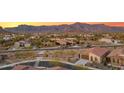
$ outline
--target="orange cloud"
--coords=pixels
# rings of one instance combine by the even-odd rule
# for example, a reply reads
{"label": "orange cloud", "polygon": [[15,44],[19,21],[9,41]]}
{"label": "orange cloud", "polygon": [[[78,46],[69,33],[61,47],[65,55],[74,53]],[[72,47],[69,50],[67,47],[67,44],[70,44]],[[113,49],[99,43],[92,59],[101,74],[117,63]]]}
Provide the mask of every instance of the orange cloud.
{"label": "orange cloud", "polygon": [[103,24],[111,26],[124,26],[124,22],[88,22],[86,23],[93,24]]}

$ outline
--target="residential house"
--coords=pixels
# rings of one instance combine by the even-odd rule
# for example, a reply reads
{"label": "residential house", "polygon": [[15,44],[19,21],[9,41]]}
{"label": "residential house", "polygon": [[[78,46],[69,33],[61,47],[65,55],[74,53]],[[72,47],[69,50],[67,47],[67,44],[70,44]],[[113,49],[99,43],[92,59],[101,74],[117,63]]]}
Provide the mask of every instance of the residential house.
{"label": "residential house", "polygon": [[107,57],[109,58],[109,62],[110,62],[112,66],[124,66],[124,48],[116,48],[118,49],[114,49]]}
{"label": "residential house", "polygon": [[8,41],[12,39],[12,36],[10,35],[5,35],[3,38],[3,40]]}
{"label": "residential house", "polygon": [[104,48],[95,47],[94,49],[93,47],[89,53],[89,60],[96,63],[102,63],[107,62],[107,57],[106,59],[107,56],[110,52],[108,49]]}
{"label": "residential house", "polygon": [[58,39],[57,41],[56,39],[56,44],[60,45],[61,46],[66,46],[67,43],[65,39]]}
{"label": "residential house", "polygon": [[15,48],[17,48],[26,47],[26,48],[31,46],[30,42],[24,41],[18,41],[20,42],[15,42],[14,47]]}
{"label": "residential house", "polygon": [[77,40],[74,38],[66,38],[62,39],[58,38],[51,38],[51,41],[55,41],[57,45],[63,46],[70,45],[75,45],[77,43],[73,41]]}
{"label": "residential house", "polygon": [[67,45],[75,45],[77,43],[75,41],[77,40],[74,38],[67,38],[65,39],[67,43]]}
{"label": "residential house", "polygon": [[120,40],[117,40],[109,38],[102,38],[98,41],[101,42],[102,42],[110,44],[117,44],[121,42]]}

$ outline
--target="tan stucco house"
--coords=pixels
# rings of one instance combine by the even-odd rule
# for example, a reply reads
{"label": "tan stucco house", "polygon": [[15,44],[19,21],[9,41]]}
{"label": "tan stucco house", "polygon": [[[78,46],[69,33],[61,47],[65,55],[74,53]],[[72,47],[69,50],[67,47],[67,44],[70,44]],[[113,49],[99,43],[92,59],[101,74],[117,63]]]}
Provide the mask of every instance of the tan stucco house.
{"label": "tan stucco house", "polygon": [[110,60],[111,65],[114,66],[124,66],[124,48],[118,48],[114,50],[107,56]]}
{"label": "tan stucco house", "polygon": [[108,61],[107,60],[106,56],[108,55],[110,51],[108,49],[104,48],[95,47],[94,49],[93,47],[89,53],[89,60],[95,63],[100,63]]}

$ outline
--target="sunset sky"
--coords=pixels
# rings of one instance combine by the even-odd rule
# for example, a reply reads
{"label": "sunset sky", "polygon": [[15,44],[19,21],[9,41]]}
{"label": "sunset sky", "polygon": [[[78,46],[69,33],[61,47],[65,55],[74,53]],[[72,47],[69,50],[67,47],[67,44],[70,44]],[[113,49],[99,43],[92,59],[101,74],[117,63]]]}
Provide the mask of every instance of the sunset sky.
{"label": "sunset sky", "polygon": [[[67,24],[71,24],[76,22],[0,22],[0,26],[5,27],[13,27],[17,26],[21,24],[33,25],[37,26],[44,25],[54,25]],[[96,24],[103,24],[111,26],[124,26],[124,22],[84,22],[82,23]]]}

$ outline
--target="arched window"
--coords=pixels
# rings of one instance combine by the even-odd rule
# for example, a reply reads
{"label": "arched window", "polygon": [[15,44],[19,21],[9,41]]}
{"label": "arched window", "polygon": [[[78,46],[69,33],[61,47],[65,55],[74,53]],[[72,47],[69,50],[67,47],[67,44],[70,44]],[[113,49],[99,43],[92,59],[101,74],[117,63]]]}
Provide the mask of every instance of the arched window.
{"label": "arched window", "polygon": [[93,57],[91,55],[90,60],[93,61]]}
{"label": "arched window", "polygon": [[96,63],[98,61],[96,57],[95,58]]}
{"label": "arched window", "polygon": [[113,63],[115,63],[115,59],[113,57]]}

